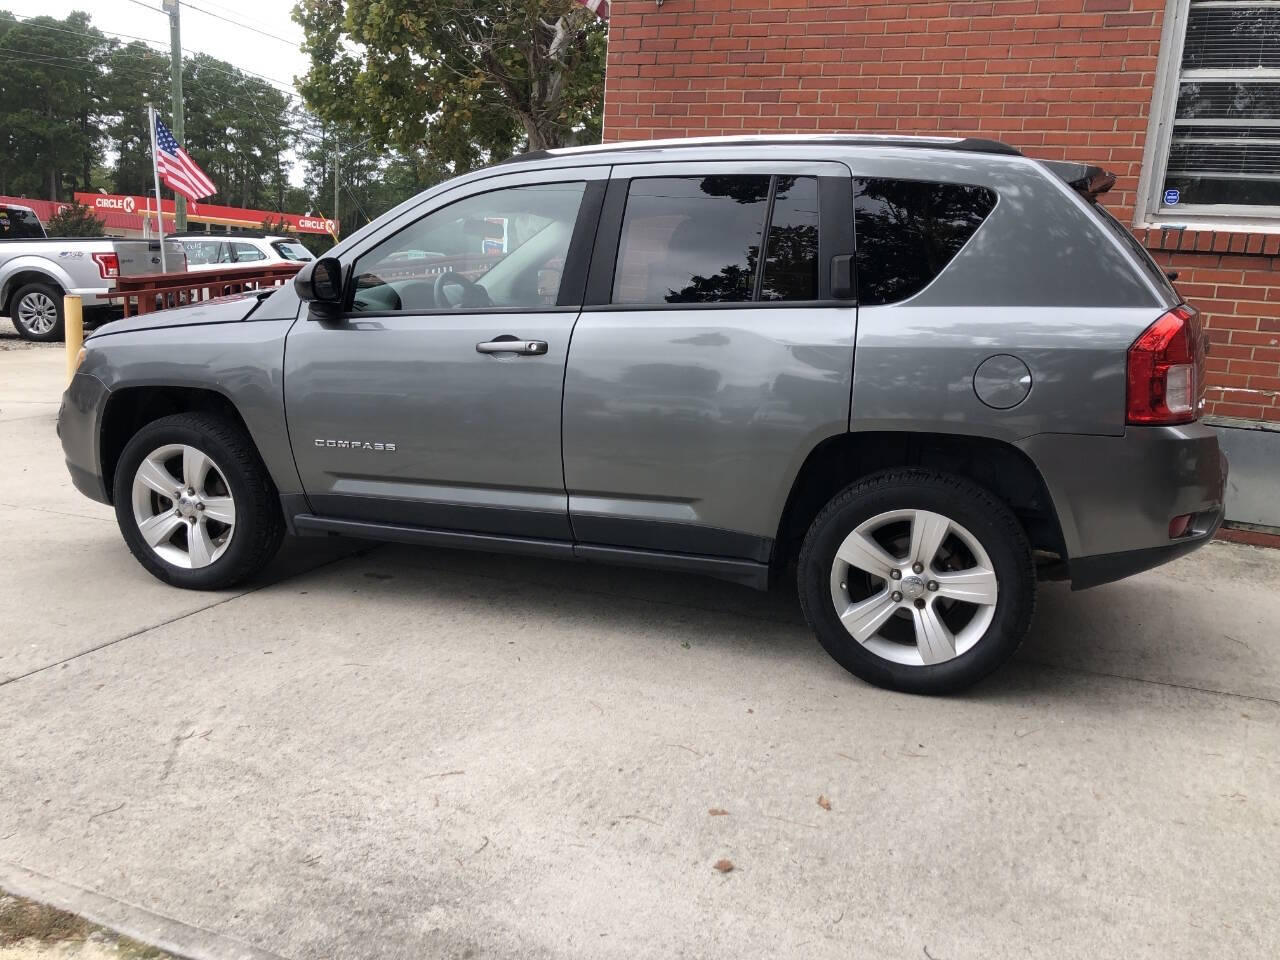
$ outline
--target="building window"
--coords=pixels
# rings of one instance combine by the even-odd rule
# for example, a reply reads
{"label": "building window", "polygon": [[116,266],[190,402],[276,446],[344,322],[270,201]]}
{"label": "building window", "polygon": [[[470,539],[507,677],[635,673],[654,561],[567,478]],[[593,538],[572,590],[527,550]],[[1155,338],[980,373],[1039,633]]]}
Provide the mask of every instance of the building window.
{"label": "building window", "polygon": [[1160,73],[1147,152],[1142,210],[1160,220],[1280,218],[1280,5],[1272,0],[1171,0]]}

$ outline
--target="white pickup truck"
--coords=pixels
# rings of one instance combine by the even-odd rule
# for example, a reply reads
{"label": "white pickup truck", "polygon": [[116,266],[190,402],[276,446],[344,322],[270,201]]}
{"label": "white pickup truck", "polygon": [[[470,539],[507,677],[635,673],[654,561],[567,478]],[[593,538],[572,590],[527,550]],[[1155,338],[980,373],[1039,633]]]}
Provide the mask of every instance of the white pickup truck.
{"label": "white pickup truck", "polygon": [[[110,318],[114,309],[108,299],[119,276],[161,272],[158,241],[103,238],[48,238],[42,224],[30,208],[7,204],[0,206],[0,316],[9,316],[21,338],[45,342],[61,340],[63,333],[63,295],[76,294],[83,298],[86,325],[93,326]],[[165,246],[168,272],[186,271],[186,256],[180,243],[166,239]]]}

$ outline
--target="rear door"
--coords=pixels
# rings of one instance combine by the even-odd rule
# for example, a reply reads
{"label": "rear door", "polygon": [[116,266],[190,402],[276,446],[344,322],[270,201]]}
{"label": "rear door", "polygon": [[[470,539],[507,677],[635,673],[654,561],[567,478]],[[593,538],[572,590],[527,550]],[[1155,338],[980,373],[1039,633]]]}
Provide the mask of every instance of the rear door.
{"label": "rear door", "polygon": [[288,335],[285,365],[285,396],[290,434],[301,479],[314,512],[328,517],[461,531],[569,541],[570,534],[561,460],[561,402],[565,359],[585,284],[586,267],[608,167],[516,173],[466,185],[426,202],[342,257],[348,281],[347,310],[340,320],[300,320]]}
{"label": "rear door", "polygon": [[564,468],[574,535],[579,543],[764,561],[768,558],[784,502],[803,459],[822,439],[847,429],[856,312],[851,302],[830,299],[831,256],[853,253],[849,170],[841,164],[782,161],[640,164],[615,167],[601,219],[584,310],[575,328],[564,385]]}

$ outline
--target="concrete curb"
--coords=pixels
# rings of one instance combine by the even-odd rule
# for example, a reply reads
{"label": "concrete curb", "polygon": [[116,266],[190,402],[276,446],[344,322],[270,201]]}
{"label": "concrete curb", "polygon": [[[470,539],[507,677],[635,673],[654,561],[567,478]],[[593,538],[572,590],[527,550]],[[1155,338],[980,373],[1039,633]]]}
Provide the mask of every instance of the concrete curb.
{"label": "concrete curb", "polygon": [[11,862],[0,859],[0,888],[10,893],[78,915],[94,923],[188,960],[287,960],[279,955],[262,950],[245,943],[46,876]]}

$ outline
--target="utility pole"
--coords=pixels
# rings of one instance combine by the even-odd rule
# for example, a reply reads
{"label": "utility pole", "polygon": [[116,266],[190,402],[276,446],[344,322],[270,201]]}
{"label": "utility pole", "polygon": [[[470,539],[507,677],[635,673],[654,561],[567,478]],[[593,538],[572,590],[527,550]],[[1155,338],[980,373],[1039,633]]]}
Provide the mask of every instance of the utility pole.
{"label": "utility pole", "polygon": [[335,136],[334,161],[334,195],[333,216],[335,228],[335,235],[338,234],[340,225],[339,214],[339,168],[341,151]]}
{"label": "utility pole", "polygon": [[[171,51],[172,132],[179,144],[184,144],[184,119],[182,73],[182,54],[180,34],[180,0],[162,0],[163,9],[168,12],[170,21]],[[175,194],[176,215],[175,220],[175,229],[179,231],[187,229],[186,198],[180,194]]]}

